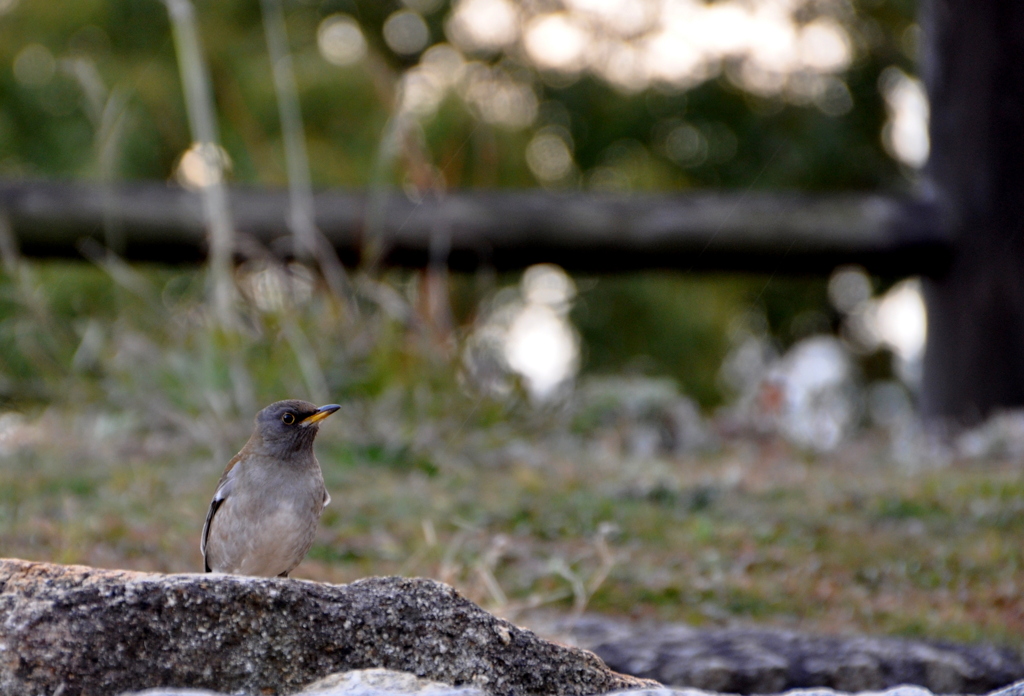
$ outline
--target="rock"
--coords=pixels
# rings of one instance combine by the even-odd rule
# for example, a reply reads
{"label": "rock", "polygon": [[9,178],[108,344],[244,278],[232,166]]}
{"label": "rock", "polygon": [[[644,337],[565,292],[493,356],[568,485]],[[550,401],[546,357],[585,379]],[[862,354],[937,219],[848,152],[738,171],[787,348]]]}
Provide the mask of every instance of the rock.
{"label": "rock", "polygon": [[988,696],[1024,696],[1024,681],[1019,681],[993,692]]}
{"label": "rock", "polygon": [[[825,687],[843,692],[877,691],[905,684],[922,686],[936,693],[985,693],[1024,678],[1024,661],[1013,651],[988,645],[959,645],[888,638],[817,636],[773,629],[719,629],[701,630],[678,624],[635,623],[596,616],[585,616],[571,624],[538,616],[525,621],[547,634],[565,636],[566,640],[593,651],[615,670],[672,685],[743,694],[780,692],[786,689]],[[1024,696],[1024,692],[1005,696]]]}
{"label": "rock", "polygon": [[[608,693],[602,696],[722,696],[712,692],[690,688],[679,688],[662,686],[658,688],[648,688]],[[862,692],[857,696],[933,696],[928,690],[914,686],[900,686],[883,691],[876,691]],[[847,692],[837,691],[826,688],[812,688],[787,691],[774,696],[853,696]],[[1018,693],[1005,696],[1020,696]]]}
{"label": "rock", "polygon": [[[306,686],[297,696],[488,696],[488,693],[475,687],[458,687],[418,677],[410,673],[378,668],[360,670],[354,670],[329,675]],[[227,696],[219,692],[158,688],[124,694],[120,696]]]}
{"label": "rock", "polygon": [[[204,689],[200,690],[194,689],[164,688],[156,688],[135,692],[125,692],[119,696],[228,696],[224,694]],[[60,692],[59,696],[63,696],[64,692]]]}
{"label": "rock", "polygon": [[387,696],[391,694],[408,694],[416,696],[488,696],[487,692],[475,687],[455,687],[448,684],[420,678],[408,673],[378,668],[378,669],[357,670],[329,675],[305,687],[299,694],[310,696]]}
{"label": "rock", "polygon": [[214,574],[164,575],[0,559],[0,694],[108,695],[157,687],[256,693],[291,693],[322,677],[347,670],[380,667],[408,672],[447,684],[474,686],[493,694],[590,694],[652,686],[653,682],[616,674],[588,651],[553,644],[484,611],[444,584],[425,579],[371,578],[339,586],[282,578],[267,579]]}
{"label": "rock", "polygon": [[[471,696],[484,693],[470,687],[452,687],[417,678],[413,675],[383,670],[360,670],[334,675],[312,685],[300,693],[310,696]],[[722,696],[714,692],[691,688],[659,686],[612,692],[601,696]],[[933,696],[932,692],[917,686],[903,685],[880,691],[862,691],[857,696]],[[227,696],[206,691],[155,689],[121,696]],[[848,692],[838,691],[827,688],[812,688],[787,691],[776,696],[853,696]],[[991,694],[987,696],[1024,696],[1024,682],[1019,682]],[[309,691],[322,684],[335,684],[325,690]]]}

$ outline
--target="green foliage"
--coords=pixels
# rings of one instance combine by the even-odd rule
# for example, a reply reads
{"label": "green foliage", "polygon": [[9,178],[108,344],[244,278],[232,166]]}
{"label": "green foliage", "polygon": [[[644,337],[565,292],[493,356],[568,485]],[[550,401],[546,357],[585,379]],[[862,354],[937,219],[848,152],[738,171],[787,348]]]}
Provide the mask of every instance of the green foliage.
{"label": "green foliage", "polygon": [[669,274],[639,274],[631,276],[581,280],[582,292],[571,317],[581,333],[586,351],[584,369],[595,372],[609,372],[621,369],[631,361],[641,371],[671,375],[678,380],[684,392],[692,395],[704,404],[714,404],[720,400],[716,379],[717,371],[728,347],[727,336],[728,321],[746,307],[743,280],[713,280]]}
{"label": "green foliage", "polygon": [[705,408],[720,404],[723,398],[718,381],[718,370],[729,347],[729,335],[746,313],[762,313],[769,324],[766,328],[785,347],[813,332],[828,332],[832,327],[824,279],[767,277],[756,275],[688,275],[665,272],[648,272],[634,274],[577,278],[581,293],[571,317],[584,339],[584,372],[607,373],[625,370],[649,374],[669,375],[679,383],[683,392],[697,399]]}
{"label": "green foliage", "polygon": [[[881,70],[890,64],[912,71],[906,37],[914,17],[913,3],[863,0],[850,9],[846,22],[859,36],[855,61],[845,75],[856,109],[831,117],[814,108],[743,93],[722,76],[685,92],[623,93],[588,75],[567,84],[548,84],[526,64],[512,67],[532,82],[542,107],[534,129],[553,124],[565,127],[572,136],[577,162],[584,173],[602,165],[620,169],[634,190],[673,189],[709,186],[830,190],[901,186],[899,170],[881,149],[880,132],[886,114],[876,85]],[[189,139],[166,8],[157,0],[119,0],[55,5],[54,0],[17,3],[0,18],[0,65],[10,66],[27,46],[41,44],[56,61],[54,76],[38,86],[19,84],[9,69],[0,73],[0,172],[6,175],[97,176],[96,149],[109,144],[121,152],[107,178],[166,178]],[[398,74],[416,61],[390,53],[383,41],[380,28],[399,3],[368,0],[286,4],[288,27],[316,183],[348,186],[369,184]],[[277,110],[258,5],[238,0],[196,3],[204,49],[211,70],[223,137],[239,181],[280,184],[284,176]],[[528,131],[518,135],[477,121],[458,99],[452,99],[424,124],[429,156],[444,172],[449,184],[464,186],[520,186],[534,183],[522,155]],[[350,68],[332,66],[317,53],[316,30],[321,19],[338,11],[358,17],[371,50],[371,60]],[[678,166],[664,151],[666,127],[683,118],[711,134],[720,133],[731,145],[698,166]],[[115,94],[127,95],[128,123],[118,135],[102,131],[99,112]],[[444,41],[447,6],[426,16],[433,42]]]}
{"label": "green foliage", "polygon": [[934,520],[948,517],[948,512],[941,507],[936,501],[884,498],[879,501],[879,517],[901,520],[911,519]]}

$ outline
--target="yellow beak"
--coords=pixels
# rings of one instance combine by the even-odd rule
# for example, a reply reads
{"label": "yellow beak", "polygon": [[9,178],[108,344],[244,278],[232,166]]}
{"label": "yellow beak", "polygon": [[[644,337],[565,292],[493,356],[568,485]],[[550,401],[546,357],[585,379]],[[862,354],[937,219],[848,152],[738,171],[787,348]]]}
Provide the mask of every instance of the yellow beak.
{"label": "yellow beak", "polygon": [[330,404],[318,408],[315,412],[299,422],[299,425],[306,427],[316,424],[323,420],[341,408],[340,405],[334,404]]}

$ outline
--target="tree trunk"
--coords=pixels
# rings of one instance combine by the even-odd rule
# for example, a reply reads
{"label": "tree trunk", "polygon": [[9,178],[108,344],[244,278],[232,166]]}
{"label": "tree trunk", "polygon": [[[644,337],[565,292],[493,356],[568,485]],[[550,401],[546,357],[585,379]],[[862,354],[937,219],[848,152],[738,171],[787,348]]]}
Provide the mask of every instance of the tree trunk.
{"label": "tree trunk", "polygon": [[927,0],[922,9],[924,36],[924,76],[931,103],[931,157],[926,168],[927,186],[941,206],[953,236],[953,259],[947,273],[925,280],[928,326],[921,408],[925,417],[971,423],[1000,408],[1024,406],[1024,68],[1024,4],[1016,0]]}

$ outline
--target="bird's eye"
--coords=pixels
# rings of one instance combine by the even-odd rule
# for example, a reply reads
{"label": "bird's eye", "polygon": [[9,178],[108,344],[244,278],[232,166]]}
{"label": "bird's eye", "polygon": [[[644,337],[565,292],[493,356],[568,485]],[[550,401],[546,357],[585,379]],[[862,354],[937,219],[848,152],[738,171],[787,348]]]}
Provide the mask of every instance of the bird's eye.
{"label": "bird's eye", "polygon": [[294,414],[287,412],[282,415],[281,421],[286,425],[290,425],[294,424],[296,419]]}

